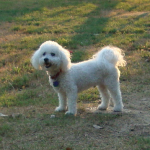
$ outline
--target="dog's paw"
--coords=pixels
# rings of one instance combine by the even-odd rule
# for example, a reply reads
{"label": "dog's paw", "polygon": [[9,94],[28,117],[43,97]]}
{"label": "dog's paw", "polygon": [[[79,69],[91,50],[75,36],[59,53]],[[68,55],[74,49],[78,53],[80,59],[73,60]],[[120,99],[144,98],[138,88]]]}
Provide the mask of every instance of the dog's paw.
{"label": "dog's paw", "polygon": [[65,108],[61,107],[56,107],[55,111],[58,112],[65,111]]}
{"label": "dog's paw", "polygon": [[123,110],[123,106],[121,105],[118,106],[118,105],[114,107],[113,111],[116,112],[122,112]]}
{"label": "dog's paw", "polygon": [[107,106],[102,104],[100,104],[97,109],[100,110],[106,110],[107,108]]}
{"label": "dog's paw", "polygon": [[65,114],[65,115],[72,116],[76,115],[77,114],[69,111],[68,110]]}

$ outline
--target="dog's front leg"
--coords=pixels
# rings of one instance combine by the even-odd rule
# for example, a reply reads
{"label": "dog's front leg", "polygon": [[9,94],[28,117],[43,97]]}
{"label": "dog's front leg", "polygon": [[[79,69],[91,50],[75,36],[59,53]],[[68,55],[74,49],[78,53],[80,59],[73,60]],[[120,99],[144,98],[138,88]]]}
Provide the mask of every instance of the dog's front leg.
{"label": "dog's front leg", "polygon": [[57,107],[56,107],[55,111],[62,111],[66,110],[66,95],[62,93],[58,93],[59,102],[59,106]]}
{"label": "dog's front leg", "polygon": [[67,99],[68,111],[64,114],[69,115],[76,115],[77,111],[77,92],[71,92],[67,94]]}

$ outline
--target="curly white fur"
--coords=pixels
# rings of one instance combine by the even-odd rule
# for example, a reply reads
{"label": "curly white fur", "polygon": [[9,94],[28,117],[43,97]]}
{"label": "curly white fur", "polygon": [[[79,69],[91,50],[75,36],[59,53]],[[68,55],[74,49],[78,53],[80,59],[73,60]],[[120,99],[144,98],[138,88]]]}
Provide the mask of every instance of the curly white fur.
{"label": "curly white fur", "polygon": [[[119,81],[120,73],[118,66],[125,66],[126,62],[123,57],[122,50],[116,47],[108,46],[101,49],[98,53],[94,55],[92,59],[78,63],[71,63],[69,51],[65,49],[57,43],[52,41],[45,41],[40,47],[33,55],[31,60],[32,64],[35,69],[41,69],[46,70],[49,76],[49,81],[51,85],[58,94],[59,102],[59,106],[54,111],[62,111],[66,110],[68,105],[68,110],[66,114],[77,114],[77,93],[87,89],[93,86],[97,86],[99,91],[101,95],[102,103],[98,107],[98,109],[104,110],[108,108],[110,96],[112,97],[114,105],[114,111],[122,111],[123,107]],[[54,81],[57,81],[58,85],[54,86]]]}

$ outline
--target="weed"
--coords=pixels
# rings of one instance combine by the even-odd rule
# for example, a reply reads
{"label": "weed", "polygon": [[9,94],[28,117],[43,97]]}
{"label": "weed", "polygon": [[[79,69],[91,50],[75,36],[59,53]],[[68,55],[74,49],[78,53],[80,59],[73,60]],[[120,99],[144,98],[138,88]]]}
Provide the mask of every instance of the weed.
{"label": "weed", "polygon": [[12,135],[9,133],[12,132],[12,129],[10,125],[6,124],[5,124],[1,126],[0,127],[0,136],[3,137],[8,135]]}
{"label": "weed", "polygon": [[29,85],[29,77],[26,75],[19,77],[13,80],[12,85],[14,88],[18,89],[22,89],[24,87],[28,87]]}
{"label": "weed", "polygon": [[137,150],[142,150],[140,149],[147,150],[150,148],[150,139],[146,137],[133,137],[130,142],[131,142],[131,144],[139,145],[138,146]]}

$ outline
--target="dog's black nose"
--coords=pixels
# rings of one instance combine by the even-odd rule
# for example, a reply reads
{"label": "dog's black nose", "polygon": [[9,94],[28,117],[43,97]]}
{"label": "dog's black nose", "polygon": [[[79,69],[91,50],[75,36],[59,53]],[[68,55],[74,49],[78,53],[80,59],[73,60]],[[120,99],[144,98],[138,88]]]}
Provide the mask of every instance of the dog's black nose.
{"label": "dog's black nose", "polygon": [[49,61],[49,59],[48,58],[44,58],[45,63],[48,63]]}

